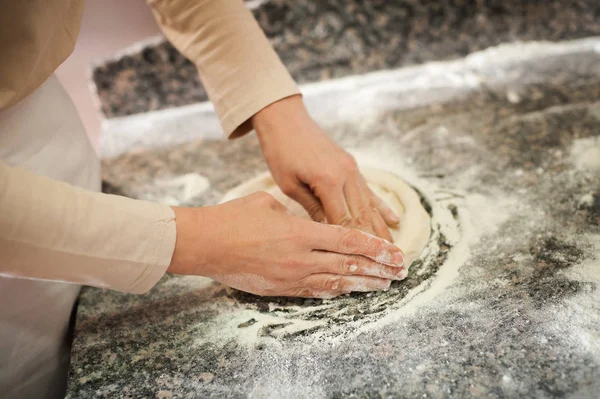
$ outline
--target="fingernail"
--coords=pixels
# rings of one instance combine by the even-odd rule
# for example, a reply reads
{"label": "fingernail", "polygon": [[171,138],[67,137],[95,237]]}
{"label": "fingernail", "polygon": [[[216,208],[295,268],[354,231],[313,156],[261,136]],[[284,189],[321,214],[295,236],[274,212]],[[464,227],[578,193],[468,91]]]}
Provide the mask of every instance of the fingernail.
{"label": "fingernail", "polygon": [[383,283],[381,283],[381,287],[380,289],[384,291],[388,291],[391,285],[391,280],[385,280],[385,282]]}
{"label": "fingernail", "polygon": [[394,263],[393,257],[392,253],[386,250],[382,250],[379,254],[375,259],[376,262],[381,264],[385,264]]}
{"label": "fingernail", "polygon": [[400,269],[397,274],[397,278],[398,280],[402,280],[406,278],[408,274],[408,269],[407,271],[404,267]]}
{"label": "fingernail", "polygon": [[389,278],[393,280],[399,281],[405,279],[407,274],[405,269],[402,267],[397,267],[393,272],[392,271],[393,275],[388,277],[389,276],[384,276],[384,278]]}
{"label": "fingernail", "polygon": [[392,254],[392,263],[400,267],[404,266],[405,261],[404,257],[404,253],[401,251],[397,251]]}
{"label": "fingernail", "polygon": [[393,223],[398,224],[400,221],[398,217],[394,213],[390,212],[388,216],[389,216],[389,218]]}
{"label": "fingernail", "polygon": [[403,269],[403,279],[405,279],[408,275],[408,271],[407,269]]}

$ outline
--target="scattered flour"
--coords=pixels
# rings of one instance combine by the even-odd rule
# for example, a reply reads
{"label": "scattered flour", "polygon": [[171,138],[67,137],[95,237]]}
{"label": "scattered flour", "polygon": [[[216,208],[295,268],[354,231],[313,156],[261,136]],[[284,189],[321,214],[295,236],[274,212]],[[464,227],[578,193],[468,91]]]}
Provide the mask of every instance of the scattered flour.
{"label": "scattered flour", "polygon": [[570,155],[573,162],[579,171],[587,171],[596,173],[600,172],[600,137],[596,136],[582,139],[575,140],[572,145]]}
{"label": "scattered flour", "polygon": [[594,197],[593,193],[589,193],[587,194],[586,194],[579,198],[578,205],[581,209],[581,207],[589,207],[593,206],[594,201]]}
{"label": "scattered flour", "polygon": [[[432,207],[432,224],[438,237],[442,234],[451,248],[447,258],[435,275],[414,288],[398,303],[384,303],[388,308],[380,318],[364,318],[338,326],[330,325],[325,329],[319,329],[303,338],[307,342],[335,346],[366,331],[377,330],[393,322],[401,333],[403,320],[424,308],[434,309],[443,307],[471,314],[485,314],[476,303],[466,304],[452,304],[450,300],[464,296],[466,288],[453,283],[458,279],[460,267],[470,261],[472,248],[486,236],[495,234],[511,215],[531,213],[531,221],[524,221],[524,227],[534,229],[541,219],[543,211],[532,206],[527,197],[528,191],[510,193],[502,192],[490,193],[464,192],[456,187],[444,187],[442,181],[421,176],[419,172],[411,168],[411,158],[401,159],[396,148],[387,149],[380,146],[350,151],[360,165],[389,171],[400,176],[419,191]],[[223,322],[232,318],[241,323],[251,318],[258,320],[252,327],[240,332],[233,320],[230,327],[220,329],[220,333],[227,331],[228,337],[250,345],[257,343],[260,339],[257,335],[261,328],[268,324],[290,324],[278,330],[277,336],[284,337],[292,328],[296,332],[312,328],[314,320],[308,321],[301,317],[318,309],[325,312],[332,307],[333,300],[314,307],[288,307],[286,312],[263,314],[257,311],[244,309],[222,316]],[[576,140],[571,150],[572,161],[581,171],[600,171],[600,137]],[[502,46],[467,58],[466,63],[475,68],[489,62],[489,56],[504,57],[509,49]],[[512,58],[506,63],[517,62],[526,55],[520,50],[525,48],[542,52],[556,49],[550,44],[541,43],[531,47],[523,46],[510,54]],[[580,328],[576,332],[585,336],[574,338],[588,343],[588,349],[598,352],[598,337],[588,329]],[[512,256],[515,262],[528,262],[531,254],[498,253],[498,247],[490,244],[490,256],[504,257]],[[478,165],[473,166],[460,172],[461,182],[478,181],[475,177],[479,172]],[[440,249],[433,235],[421,258],[435,255]],[[563,317],[567,326],[570,306],[556,311],[556,317]],[[484,289],[492,285],[506,283],[502,281],[482,281],[480,288]],[[550,315],[540,316],[540,328],[548,328],[548,323],[542,323],[543,319],[551,321]],[[506,93],[512,103],[520,101],[517,93]],[[596,262],[589,265],[581,265],[588,273],[594,268],[599,269]],[[372,119],[361,115],[362,123],[366,129]],[[503,381],[508,385],[515,383],[513,377],[507,376]],[[443,304],[434,300],[443,292],[445,300]],[[479,265],[468,268],[470,273],[476,273]],[[517,78],[508,76],[497,79],[509,81]],[[515,238],[508,236],[500,238],[507,242]],[[284,344],[271,339],[271,343],[276,346]],[[413,140],[408,134],[400,140]],[[517,171],[517,178],[523,176],[523,171]],[[562,157],[561,149],[553,155]],[[588,301],[598,301],[597,294]],[[543,168],[539,168],[537,174],[544,174]],[[336,330],[344,330],[343,334],[335,334]],[[327,317],[318,321],[326,324]],[[581,306],[583,312],[587,307]],[[454,206],[454,212],[449,210]]]}
{"label": "scattered flour", "polygon": [[[284,327],[270,331],[270,337],[280,337],[300,331],[306,331],[326,324],[327,320],[317,320],[311,321],[299,319],[295,319],[292,321],[267,313],[263,313],[248,309],[238,310],[232,308],[233,312],[220,314],[213,322],[220,327],[218,331],[213,331],[219,335],[219,340],[226,340],[234,339],[240,343],[250,346],[257,344],[260,338],[262,329],[274,325],[287,325]],[[246,327],[239,328],[243,323],[247,323],[250,319],[256,321]],[[216,338],[212,336],[211,341]]]}
{"label": "scattered flour", "polygon": [[[200,195],[210,188],[210,181],[205,177],[197,173],[188,173],[177,177],[168,179],[158,179],[153,182],[152,186],[159,189],[160,192],[146,197],[154,197],[149,199],[173,206],[177,206],[189,202],[196,197]],[[163,189],[168,194],[162,194]]]}
{"label": "scattered flour", "polygon": [[[436,200],[440,187],[420,178],[405,164],[396,157],[382,155],[380,148],[377,152],[350,150],[359,164],[390,172],[400,176],[412,186],[417,188],[421,194],[432,207],[431,216],[432,236],[420,257],[425,263],[433,261],[440,251],[439,240],[441,236],[451,248],[445,263],[441,266],[436,275],[414,288],[399,302],[387,303],[388,308],[383,315],[342,324],[330,323],[326,329],[315,329],[328,323],[329,317],[306,320],[303,315],[309,316],[320,310],[324,312],[332,310],[336,300],[324,301],[322,305],[309,307],[289,306],[281,312],[262,313],[248,308],[226,310],[214,321],[221,327],[212,331],[220,335],[209,339],[234,339],[244,344],[255,345],[265,338],[272,342],[274,337],[281,337],[303,331],[314,329],[310,339],[320,340],[324,339],[333,344],[338,339],[348,339],[359,334],[367,329],[376,328],[400,318],[434,299],[450,285],[458,275],[458,270],[470,256],[468,245],[472,235],[464,193],[458,193],[450,199]],[[495,212],[486,218],[489,229],[502,220]],[[482,197],[477,197],[473,202],[483,209],[488,209],[491,205]],[[260,331],[270,325],[281,325],[269,333],[269,337],[261,337]],[[253,324],[242,329],[236,326],[251,319],[256,320]],[[378,260],[387,262],[392,255],[383,252]],[[455,215],[451,210],[453,205],[457,210]],[[345,309],[339,309],[338,314],[344,313]],[[232,286],[236,286],[235,282],[229,282]]]}

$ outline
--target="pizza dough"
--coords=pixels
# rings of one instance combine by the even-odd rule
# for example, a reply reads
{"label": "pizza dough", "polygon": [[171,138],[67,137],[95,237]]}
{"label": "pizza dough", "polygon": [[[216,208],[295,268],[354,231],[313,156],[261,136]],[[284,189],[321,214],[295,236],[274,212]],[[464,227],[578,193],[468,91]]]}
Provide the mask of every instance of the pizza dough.
{"label": "pizza dough", "polygon": [[[406,183],[398,177],[388,172],[369,168],[359,168],[372,191],[388,204],[400,219],[399,227],[390,229],[395,244],[402,249],[405,254],[407,269],[413,261],[417,259],[428,242],[430,235],[430,219],[429,215],[422,206],[419,195]],[[294,214],[301,217],[310,218],[308,214],[301,205],[288,197],[277,186],[270,173],[267,172],[238,186],[227,193],[222,202],[246,196],[258,191],[268,192],[283,204]]]}

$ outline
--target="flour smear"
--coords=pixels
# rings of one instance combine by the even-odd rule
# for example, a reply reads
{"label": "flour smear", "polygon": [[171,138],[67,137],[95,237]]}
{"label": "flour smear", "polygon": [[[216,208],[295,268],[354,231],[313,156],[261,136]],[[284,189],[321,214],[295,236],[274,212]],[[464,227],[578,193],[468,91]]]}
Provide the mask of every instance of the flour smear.
{"label": "flour smear", "polygon": [[[309,316],[317,313],[337,315],[342,314],[346,310],[335,307],[340,299],[324,300],[321,305],[307,306],[287,306],[282,311],[281,306],[273,306],[273,311],[266,313],[238,304],[234,307],[221,310],[219,315],[214,321],[218,327],[213,329],[214,335],[210,336],[210,342],[234,340],[241,344],[251,346],[267,341],[272,342],[274,338],[284,338],[304,332],[302,339],[335,342],[335,339],[348,339],[372,328],[379,328],[383,325],[394,321],[432,301],[454,282],[458,274],[458,270],[469,258],[469,241],[474,239],[465,200],[467,196],[463,193],[448,199],[447,192],[426,179],[421,178],[411,168],[396,157],[382,155],[382,151],[372,152],[368,150],[349,150],[360,165],[389,172],[402,178],[418,191],[431,208],[431,220],[432,234],[429,242],[421,254],[420,259],[424,262],[434,262],[439,254],[441,241],[450,247],[448,255],[436,274],[409,291],[400,302],[392,302],[387,305],[385,294],[373,292],[366,295],[375,305],[380,301],[382,306],[390,306],[384,312],[372,317],[340,324],[331,321],[328,316],[313,318]],[[489,205],[480,198],[474,203],[485,210]],[[271,327],[275,326],[268,336],[260,333]],[[451,211],[452,207],[458,210],[455,214]],[[488,223],[499,222],[493,219]],[[249,320],[253,321],[250,325],[246,325]],[[203,336],[202,343],[208,338]]]}

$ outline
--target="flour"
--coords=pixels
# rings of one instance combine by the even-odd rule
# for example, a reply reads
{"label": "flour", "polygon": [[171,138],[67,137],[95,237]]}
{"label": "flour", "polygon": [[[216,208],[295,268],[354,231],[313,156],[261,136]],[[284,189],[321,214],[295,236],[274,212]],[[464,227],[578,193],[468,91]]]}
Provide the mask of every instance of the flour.
{"label": "flour", "polygon": [[516,198],[505,193],[501,198],[490,199],[480,194],[474,193],[465,197],[466,206],[476,212],[477,218],[474,218],[471,222],[473,229],[478,232],[476,240],[480,236],[492,234],[496,232],[499,227],[506,221],[510,213],[499,211],[499,208],[506,209],[518,209],[523,202],[522,199]]}
{"label": "flour", "polygon": [[[323,301],[321,305],[307,306],[269,304],[269,312],[253,310],[251,306],[235,307],[228,310],[222,309],[216,322],[221,326],[210,330],[211,340],[227,340],[232,339],[245,345],[254,345],[267,341],[301,335],[303,340],[313,340],[334,343],[338,339],[348,339],[356,336],[367,329],[386,324],[431,301],[447,288],[457,277],[459,268],[469,257],[468,242],[469,224],[465,208],[464,193],[456,193],[448,198],[444,195],[438,200],[441,187],[421,178],[397,157],[387,156],[379,149],[375,152],[350,150],[360,164],[399,175],[417,189],[425,202],[431,206],[431,238],[421,253],[420,264],[414,271],[415,276],[429,276],[429,265],[437,261],[443,246],[451,249],[445,256],[446,260],[433,277],[421,277],[424,281],[398,300],[398,288],[390,287],[388,292],[368,293],[361,299],[350,296]],[[228,276],[224,282],[235,287],[250,280],[257,286],[263,287],[264,281],[259,281],[256,276]],[[393,255],[387,250],[377,256],[377,262],[390,264]],[[253,324],[242,329],[236,326],[253,319]],[[373,309],[385,308],[372,314]],[[212,332],[218,332],[218,336],[212,336]],[[361,316],[353,316],[353,312]]]}
{"label": "flour", "polygon": [[[465,304],[453,305],[452,301],[463,296],[470,289],[484,290],[505,285],[505,281],[496,279],[489,281],[472,282],[468,288],[460,286],[460,268],[471,261],[471,247],[479,245],[487,237],[498,235],[498,231],[514,213],[531,215],[530,226],[536,229],[545,212],[531,205],[528,197],[529,193],[495,191],[477,192],[463,189],[472,181],[478,181],[481,171],[478,165],[472,165],[469,169],[461,171],[460,180],[451,187],[445,187],[444,181],[413,169],[408,158],[399,157],[396,148],[386,149],[376,144],[371,148],[366,146],[360,150],[349,150],[360,165],[394,173],[417,189],[423,200],[431,209],[431,238],[420,257],[422,265],[411,270],[409,276],[423,276],[422,281],[400,297],[396,294],[402,285],[392,286],[388,292],[371,293],[358,298],[351,296],[326,300],[310,306],[302,306],[269,302],[268,312],[255,310],[251,304],[238,304],[218,318],[218,324],[228,322],[227,327],[219,327],[211,330],[220,332],[218,337],[211,336],[210,340],[232,340],[251,346],[263,343],[275,344],[280,339],[291,345],[290,336],[306,344],[337,345],[347,340],[357,338],[363,333],[377,331],[393,324],[400,334],[403,321],[437,309],[455,308],[462,313],[467,309]],[[509,235],[500,235],[500,241],[490,243],[488,258],[496,257],[500,259],[511,257],[517,262],[532,262],[532,256],[527,253],[504,253],[499,250],[499,244],[509,242],[514,238]],[[429,277],[429,267],[444,253],[443,262],[435,274]],[[483,272],[480,266],[471,264],[468,271],[472,276]],[[257,320],[251,327],[241,329],[236,326],[250,319]],[[390,254],[381,254],[379,261],[387,261]],[[470,304],[473,315],[479,314],[475,304]],[[442,293],[444,302],[435,301]],[[361,128],[368,129],[370,125],[366,124]]]}
{"label": "flour", "polygon": [[570,156],[574,164],[578,170],[587,172],[600,173],[600,137],[591,137],[589,138],[575,140],[571,148]]}
{"label": "flour", "polygon": [[[563,325],[568,325],[572,331],[577,335],[573,337],[574,343],[581,347],[583,353],[592,354],[596,359],[600,361],[600,332],[596,327],[595,323],[600,313],[600,290],[590,288],[590,289],[567,301],[569,306],[554,307],[552,315],[561,321]],[[591,234],[582,238],[581,242],[589,247],[590,252],[594,253],[595,257],[587,260],[573,267],[564,274],[577,281],[588,282],[600,281],[600,234]]]}
{"label": "flour", "polygon": [[578,207],[581,208],[591,207],[593,205],[594,201],[594,197],[593,193],[588,193],[579,198]]}
{"label": "flour", "polygon": [[[549,208],[538,197],[559,163],[572,163],[574,172],[592,177],[597,176],[596,151],[598,138],[575,140],[571,148],[549,148],[550,161],[535,165],[507,167],[505,171],[490,173],[490,165],[499,165],[484,134],[460,132],[460,124],[439,126],[424,125],[407,132],[400,131],[403,125],[388,115],[375,114],[363,117],[340,142],[362,148],[351,151],[359,165],[387,171],[399,176],[417,190],[431,217],[431,238],[404,282],[392,284],[389,291],[310,302],[237,296],[221,297],[217,317],[197,341],[223,347],[233,343],[248,351],[245,367],[259,371],[260,379],[253,381],[250,391],[258,397],[269,391],[297,396],[303,385],[315,388],[315,396],[324,396],[318,389],[337,367],[327,361],[353,365],[377,364],[377,357],[394,353],[392,362],[383,361],[379,371],[388,367],[394,376],[410,375],[410,380],[435,385],[427,371],[433,369],[449,378],[463,379],[461,364],[498,366],[497,377],[508,392],[523,392],[524,383],[516,359],[535,360],[553,361],[551,352],[566,354],[560,362],[569,366],[569,350],[598,358],[600,338],[597,333],[598,291],[586,290],[586,281],[600,281],[597,259],[555,272],[566,275],[563,290],[570,290],[571,284],[584,283],[577,296],[554,299],[553,294],[561,295],[559,278],[545,278],[543,273],[553,262],[559,265],[570,262],[569,254],[547,248],[548,236],[571,235],[571,227],[550,225],[562,200],[566,211],[576,212],[577,206],[593,206],[594,192],[590,185],[583,185],[569,207],[564,196]],[[455,143],[458,153],[469,162],[436,163],[436,157],[450,160]],[[380,129],[382,139],[360,140],[361,130]],[[507,92],[508,103],[530,101],[520,91]],[[361,367],[360,379],[382,381],[386,377],[369,375],[370,367]],[[541,116],[539,112],[524,118],[530,122]],[[527,356],[516,353],[522,350],[538,351]],[[509,71],[498,80],[511,81]],[[390,118],[389,127],[381,123],[383,117]],[[240,328],[250,320],[255,320],[251,326]],[[381,254],[379,260],[388,260],[388,254]],[[482,60],[471,58],[472,66]],[[581,218],[589,210],[579,210]],[[343,381],[350,385],[361,385],[351,381]]]}
{"label": "flour", "polygon": [[[305,99],[319,120],[327,123],[342,145],[361,148],[356,160],[399,175],[417,189],[432,217],[432,238],[404,281],[393,283],[389,291],[344,296],[329,301],[254,297],[215,284],[196,288],[186,280],[182,296],[173,282],[145,311],[123,312],[120,296],[112,300],[124,327],[113,334],[127,337],[119,343],[144,342],[135,328],[139,314],[154,315],[156,321],[178,309],[178,325],[155,329],[150,338],[160,343],[151,358],[153,368],[162,363],[171,340],[178,339],[176,356],[168,358],[189,379],[187,391],[191,396],[310,397],[364,396],[447,397],[522,397],[557,396],[590,397],[598,391],[600,290],[597,204],[597,138],[574,139],[595,134],[599,107],[585,103],[596,101],[597,59],[584,52],[589,45],[598,47],[599,38],[568,43],[539,43],[502,46],[461,60],[328,82],[304,91]],[[89,311],[81,326],[89,332],[87,358],[103,351],[102,332],[119,324]],[[191,117],[182,122],[183,129],[207,124]],[[204,372],[215,376],[209,386],[193,377]],[[118,379],[129,365],[126,361],[111,375]],[[140,320],[143,333],[154,328]],[[427,103],[427,109],[405,109]],[[550,56],[565,51],[565,59]],[[153,127],[157,136],[165,132]]]}
{"label": "flour", "polygon": [[[282,337],[287,334],[292,334],[299,331],[306,331],[323,325],[327,322],[323,320],[312,321],[302,320],[294,320],[294,324],[268,313],[262,313],[246,309],[229,313],[221,314],[214,322],[221,328],[214,332],[219,334],[219,340],[225,340],[233,339],[242,344],[252,346],[258,343],[262,336],[266,334],[265,326],[277,326],[291,323],[284,327],[272,329],[268,332],[268,337],[275,338]],[[241,328],[238,326],[252,319],[257,321],[247,327]]]}
{"label": "flour", "polygon": [[152,191],[146,194],[147,199],[173,206],[178,206],[188,203],[203,193],[210,188],[210,181],[205,177],[197,173],[188,173],[183,175],[167,179],[163,178],[155,180],[151,186]]}
{"label": "flour", "polygon": [[[548,307],[539,317],[540,320],[554,320],[554,329],[558,332],[564,329],[568,330],[567,339],[571,347],[578,349],[581,355],[592,356],[600,362],[600,333],[597,327],[597,322],[600,311],[600,291],[591,285],[588,289],[571,298],[567,299],[560,305]],[[595,258],[589,259],[569,269],[565,274],[574,281],[587,282],[600,281],[600,235],[589,235],[581,238],[581,243],[590,247],[590,251],[597,254]]]}

